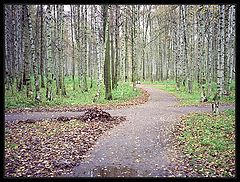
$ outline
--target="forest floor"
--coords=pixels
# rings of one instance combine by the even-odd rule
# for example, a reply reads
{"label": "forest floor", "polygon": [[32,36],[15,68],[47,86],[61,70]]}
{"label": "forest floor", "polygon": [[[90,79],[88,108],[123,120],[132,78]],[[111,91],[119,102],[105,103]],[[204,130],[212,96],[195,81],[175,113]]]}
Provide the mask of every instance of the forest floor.
{"label": "forest floor", "polygon": [[[75,165],[66,176],[71,177],[88,177],[92,176],[113,177],[122,176],[126,177],[135,176],[143,176],[147,177],[156,176],[161,177],[168,176],[202,176],[193,171],[185,159],[181,151],[174,145],[173,136],[174,127],[180,122],[180,117],[191,112],[211,112],[211,105],[176,107],[179,102],[176,98],[169,94],[156,88],[151,87],[151,85],[139,85],[137,86],[147,91],[150,95],[148,102],[141,105],[132,105],[129,107],[105,110],[113,116],[125,116],[127,119],[111,129],[106,131],[98,138],[94,147],[86,153],[86,157]],[[70,116],[82,114],[85,112],[33,112],[29,113],[5,113],[5,120],[9,122],[17,120],[28,120],[26,119],[37,120],[51,118],[62,116]],[[220,111],[230,108],[235,108],[235,104],[231,105],[220,106]]]}

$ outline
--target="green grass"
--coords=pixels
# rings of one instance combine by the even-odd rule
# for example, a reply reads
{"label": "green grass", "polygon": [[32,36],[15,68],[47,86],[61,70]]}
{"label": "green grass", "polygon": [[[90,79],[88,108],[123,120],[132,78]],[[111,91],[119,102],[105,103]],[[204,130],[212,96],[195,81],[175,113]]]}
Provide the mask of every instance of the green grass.
{"label": "green grass", "polygon": [[[181,85],[180,90],[177,91],[176,82],[173,80],[165,80],[167,81],[160,82],[154,81],[156,82],[144,82],[142,83],[149,84],[154,84],[154,88],[158,88],[172,94],[177,97],[180,101],[180,105],[182,106],[191,105],[198,105],[202,102],[200,102],[201,96],[201,91],[197,83],[194,83],[193,86],[193,92],[190,94],[186,88]],[[228,96],[223,96],[221,99],[221,103],[234,103],[235,101],[235,82],[234,80],[231,84],[231,91],[230,89],[231,94]],[[217,86],[214,82],[212,85],[212,91],[211,95],[208,96],[208,102],[211,103],[214,96],[214,92],[213,91],[217,90]]]}
{"label": "green grass", "polygon": [[138,90],[133,89],[130,83],[119,82],[118,87],[112,91],[113,100],[109,101],[105,99],[105,92],[103,83],[101,86],[101,94],[99,99],[97,102],[93,103],[93,99],[97,92],[97,81],[93,81],[93,86],[90,90],[90,80],[88,80],[88,88],[89,88],[88,92],[82,92],[78,86],[78,83],[76,79],[76,89],[77,90],[73,91],[72,86],[72,81],[71,77],[66,77],[65,82],[67,96],[56,95],[56,84],[54,81],[53,88],[54,92],[53,93],[53,101],[49,101],[45,99],[46,89],[41,88],[40,91],[41,97],[41,101],[39,104],[35,103],[34,98],[26,98],[26,88],[19,92],[15,91],[13,95],[10,90],[5,90],[5,109],[22,108],[30,108],[38,106],[44,106],[42,107],[50,106],[48,107],[57,106],[76,106],[89,104],[104,104],[119,103],[124,102],[137,97],[141,95],[141,91],[137,89]]}
{"label": "green grass", "polygon": [[186,116],[183,120],[185,126],[182,132],[177,138],[182,144],[183,151],[189,157],[190,163],[194,166],[196,171],[204,175],[213,176],[233,176],[235,172],[235,110],[229,109],[220,113],[220,115],[215,117],[210,114],[202,113],[194,114]]}

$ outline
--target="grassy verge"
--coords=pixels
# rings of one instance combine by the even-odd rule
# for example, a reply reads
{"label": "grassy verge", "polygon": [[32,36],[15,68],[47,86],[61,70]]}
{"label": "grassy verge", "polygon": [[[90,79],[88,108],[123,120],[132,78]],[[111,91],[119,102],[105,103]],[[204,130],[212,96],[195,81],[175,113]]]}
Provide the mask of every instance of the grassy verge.
{"label": "grassy verge", "polygon": [[94,103],[93,100],[97,92],[97,82],[95,81],[93,82],[93,86],[94,87],[90,88],[90,81],[88,82],[89,86],[88,92],[81,92],[76,81],[76,89],[77,90],[73,91],[72,86],[72,81],[70,77],[66,77],[65,81],[67,96],[56,95],[56,85],[54,81],[53,88],[53,101],[46,100],[45,96],[46,92],[46,88],[41,88],[40,92],[41,94],[41,101],[39,104],[35,103],[34,98],[26,98],[26,88],[22,91],[18,92],[16,91],[12,94],[10,90],[5,90],[5,109],[26,108],[32,108],[38,106],[44,107],[49,106],[49,107],[60,106],[80,106],[88,104],[105,104],[120,103],[133,99],[141,95],[141,91],[137,89],[136,91],[132,89],[131,83],[123,83],[119,82],[119,86],[116,89],[112,90],[113,100],[109,101],[104,99],[105,95],[104,87],[103,83],[100,91],[101,93],[99,100]]}
{"label": "grassy verge", "polygon": [[193,114],[184,117],[182,121],[183,123],[182,127],[178,128],[179,133],[176,140],[180,141],[181,147],[188,158],[189,162],[193,167],[196,172],[204,176],[235,176],[235,110],[230,109],[223,112],[222,111],[218,117],[214,117],[210,114],[203,113]]}
{"label": "grassy verge", "polygon": [[[168,92],[172,94],[177,97],[180,101],[180,105],[182,106],[193,105],[198,105],[202,102],[200,102],[201,95],[201,91],[196,83],[193,84],[193,93],[190,94],[185,87],[181,86],[180,90],[178,91],[177,92],[176,86],[176,82],[173,80],[166,80],[168,81],[158,82],[143,82],[146,84],[154,84],[154,87]],[[234,80],[231,84],[230,89],[231,94],[229,96],[225,96],[221,98],[221,103],[234,103],[235,101],[235,83]],[[212,102],[213,96],[214,98],[214,94],[212,91],[212,94],[208,96],[208,103]],[[217,89],[217,85],[213,83],[212,88],[213,91]]]}

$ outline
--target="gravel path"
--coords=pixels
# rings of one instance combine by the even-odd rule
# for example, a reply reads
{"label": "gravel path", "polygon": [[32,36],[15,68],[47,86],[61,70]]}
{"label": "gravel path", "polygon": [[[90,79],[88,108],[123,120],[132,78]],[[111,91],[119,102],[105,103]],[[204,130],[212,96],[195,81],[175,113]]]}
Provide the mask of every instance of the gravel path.
{"label": "gravel path", "polygon": [[[111,110],[108,112],[113,115],[122,115],[127,117],[127,121],[107,132],[100,137],[93,151],[89,151],[89,156],[77,166],[73,169],[72,173],[66,176],[81,177],[99,176],[106,177],[113,177],[122,176],[126,177],[133,176],[168,176],[172,175],[168,169],[174,159],[177,155],[177,151],[174,151],[171,145],[170,140],[171,132],[175,124],[179,121],[178,117],[189,112],[198,112],[211,111],[210,106],[192,107],[172,107],[178,103],[176,98],[171,95],[146,85],[145,86],[141,85],[141,87],[147,90],[150,95],[149,101],[145,104],[123,109]],[[221,110],[234,107],[232,106],[224,106],[219,109]]]}
{"label": "gravel path", "polygon": [[[211,106],[201,106],[175,107],[178,103],[177,99],[171,95],[156,88],[153,88],[147,84],[138,86],[146,90],[147,90],[150,95],[148,102],[142,105],[132,106],[129,108],[125,108],[109,110],[108,111],[111,115],[126,116],[127,120],[119,125],[103,134],[98,140],[93,150],[88,152],[88,156],[75,167],[74,166],[72,173],[65,176],[74,177],[81,177],[100,176],[104,177],[133,176],[168,176],[172,175],[168,169],[172,161],[177,157],[177,151],[173,150],[170,140],[171,132],[175,124],[179,122],[179,117],[184,114],[191,112],[211,112]],[[61,115],[66,116],[78,115],[84,112],[36,112],[32,113],[5,114],[5,120],[8,121],[31,119],[35,119],[53,117],[53,118]],[[234,104],[229,106],[221,106],[220,111],[228,108],[235,108]]]}

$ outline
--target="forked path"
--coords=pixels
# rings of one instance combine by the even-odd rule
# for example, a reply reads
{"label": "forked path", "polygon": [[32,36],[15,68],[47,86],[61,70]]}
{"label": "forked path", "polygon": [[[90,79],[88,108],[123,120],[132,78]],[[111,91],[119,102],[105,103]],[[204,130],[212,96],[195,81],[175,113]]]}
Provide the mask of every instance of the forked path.
{"label": "forked path", "polygon": [[[152,88],[151,85],[139,85],[150,94],[149,101],[144,104],[121,109],[107,110],[111,115],[126,116],[127,120],[100,136],[94,148],[87,153],[87,157],[76,166],[71,173],[65,176],[80,177],[100,176],[104,177],[131,176],[166,176],[175,175],[168,171],[174,159],[175,159],[178,153],[172,148],[171,135],[173,128],[179,121],[179,116],[191,112],[198,112],[211,111],[211,106],[172,107],[179,103],[176,98],[171,95],[156,88]],[[17,120],[23,120],[30,119],[37,120],[62,116],[72,116],[82,114],[85,112],[33,112],[31,113],[17,113],[5,114],[5,121],[11,122]],[[230,106],[221,106],[220,111],[228,108],[236,108],[232,105]]]}
{"label": "forked path", "polygon": [[[179,120],[179,116],[191,112],[198,112],[211,111],[210,106],[204,106],[174,107],[178,102],[176,98],[169,94],[152,87],[149,85],[141,85],[140,87],[147,90],[150,95],[149,101],[142,105],[134,106],[130,108],[125,108],[107,111],[112,115],[121,115],[126,116],[127,120],[102,135],[98,140],[93,150],[88,152],[88,156],[73,169],[72,173],[66,176],[78,177],[103,176],[101,177],[134,176],[165,176],[174,175],[169,172],[169,166],[171,166],[171,162],[177,156],[177,152],[171,147],[170,136],[174,126]],[[220,109],[234,108],[234,106],[222,106]]]}

